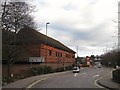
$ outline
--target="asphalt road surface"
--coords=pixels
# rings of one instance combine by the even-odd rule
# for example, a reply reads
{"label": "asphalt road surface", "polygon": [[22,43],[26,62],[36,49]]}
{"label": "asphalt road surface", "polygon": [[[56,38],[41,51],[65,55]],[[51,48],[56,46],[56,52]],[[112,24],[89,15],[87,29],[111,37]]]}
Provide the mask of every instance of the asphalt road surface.
{"label": "asphalt road surface", "polygon": [[98,79],[99,79],[110,73],[112,69],[103,67],[101,68],[94,68],[90,67],[92,68],[86,67],[88,68],[84,67],[86,68],[81,68],[80,71],[80,73],[74,73],[71,71],[61,74],[57,75],[54,75],[47,78],[45,78],[42,80],[41,80],[35,84],[32,85],[31,88],[104,88],[102,87],[96,83]]}

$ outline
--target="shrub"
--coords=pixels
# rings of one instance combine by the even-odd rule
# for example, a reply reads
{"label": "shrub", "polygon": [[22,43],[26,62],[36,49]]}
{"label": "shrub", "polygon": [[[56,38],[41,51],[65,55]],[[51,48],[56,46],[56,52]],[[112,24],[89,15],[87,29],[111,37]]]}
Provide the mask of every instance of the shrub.
{"label": "shrub", "polygon": [[43,74],[43,68],[41,67],[37,67],[36,70],[35,74],[36,73],[38,75]]}
{"label": "shrub", "polygon": [[50,66],[44,66],[43,68],[43,72],[44,74],[53,73],[54,72]]}
{"label": "shrub", "polygon": [[50,66],[45,66],[41,67],[33,67],[31,71],[32,75],[35,75],[46,74],[54,72]]}
{"label": "shrub", "polygon": [[10,83],[14,81],[15,80],[11,77],[3,77],[2,80],[2,86],[8,83]]}
{"label": "shrub", "polygon": [[64,71],[64,67],[58,67],[60,68],[56,68],[55,71],[56,72],[60,72]]}
{"label": "shrub", "polygon": [[73,68],[73,66],[67,66],[66,65],[65,70],[72,70]]}
{"label": "shrub", "polygon": [[114,81],[120,83],[120,69],[117,69],[112,72],[112,77]]}

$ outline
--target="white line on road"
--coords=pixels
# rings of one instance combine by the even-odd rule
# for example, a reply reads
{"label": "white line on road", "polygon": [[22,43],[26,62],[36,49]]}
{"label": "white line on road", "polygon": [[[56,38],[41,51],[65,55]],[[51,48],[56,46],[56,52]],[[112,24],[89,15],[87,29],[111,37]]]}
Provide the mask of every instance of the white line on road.
{"label": "white line on road", "polygon": [[97,77],[101,75],[95,75],[92,77]]}
{"label": "white line on road", "polygon": [[75,73],[74,77],[76,77],[78,73]]}
{"label": "white line on road", "polygon": [[74,77],[76,77],[78,75],[84,75],[88,73],[83,73],[81,74],[75,73]]}
{"label": "white line on road", "polygon": [[100,88],[104,88],[104,87],[98,84],[97,81],[100,79],[98,79],[94,81],[94,84]]}
{"label": "white line on road", "polygon": [[33,83],[28,86],[27,87],[28,90],[30,88],[39,82],[47,79],[47,77],[42,79],[41,79]]}

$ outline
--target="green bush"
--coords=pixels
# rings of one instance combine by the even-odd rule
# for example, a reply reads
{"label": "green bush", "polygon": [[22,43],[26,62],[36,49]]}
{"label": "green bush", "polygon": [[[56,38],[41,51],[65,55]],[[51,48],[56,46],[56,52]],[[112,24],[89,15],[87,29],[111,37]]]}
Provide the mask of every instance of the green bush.
{"label": "green bush", "polygon": [[43,74],[43,68],[42,67],[38,67],[37,69],[37,73],[38,75]]}
{"label": "green bush", "polygon": [[120,83],[120,69],[117,69],[112,72],[112,76],[113,80],[119,83]]}
{"label": "green bush", "polygon": [[56,68],[55,71],[56,72],[60,72],[64,71],[64,67],[58,67],[60,68]]}
{"label": "green bush", "polygon": [[66,66],[65,68],[66,72],[68,70],[72,70],[73,68],[73,66]]}
{"label": "green bush", "polygon": [[2,86],[9,83],[13,82],[15,80],[11,77],[3,77],[2,80]]}
{"label": "green bush", "polygon": [[33,67],[31,71],[32,75],[37,75],[44,74],[53,73],[54,72],[50,66],[44,66],[42,67]]}
{"label": "green bush", "polygon": [[43,74],[53,73],[54,71],[55,70],[51,70],[53,69],[49,66],[44,66],[43,69]]}

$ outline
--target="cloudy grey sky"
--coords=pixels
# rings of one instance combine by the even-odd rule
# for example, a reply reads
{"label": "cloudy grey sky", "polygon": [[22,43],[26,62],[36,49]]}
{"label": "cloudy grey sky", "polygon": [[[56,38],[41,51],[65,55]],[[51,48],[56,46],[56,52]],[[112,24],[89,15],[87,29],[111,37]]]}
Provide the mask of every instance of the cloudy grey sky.
{"label": "cloudy grey sky", "polygon": [[117,36],[116,38],[117,32],[117,23],[116,23],[112,21],[117,21],[118,15],[118,1],[120,0],[32,0],[31,3],[35,5],[37,11],[32,15],[34,15],[34,19],[38,26],[38,29],[41,28],[40,32],[44,34],[46,33],[45,30],[45,24],[46,22],[50,22],[50,24],[48,26],[48,36],[49,36],[63,43],[63,44],[76,51],[77,46],[78,44],[78,55],[81,56],[86,56],[86,55],[90,56],[91,54],[98,55],[103,54],[104,52],[104,50],[108,49],[110,50],[117,42]]}

